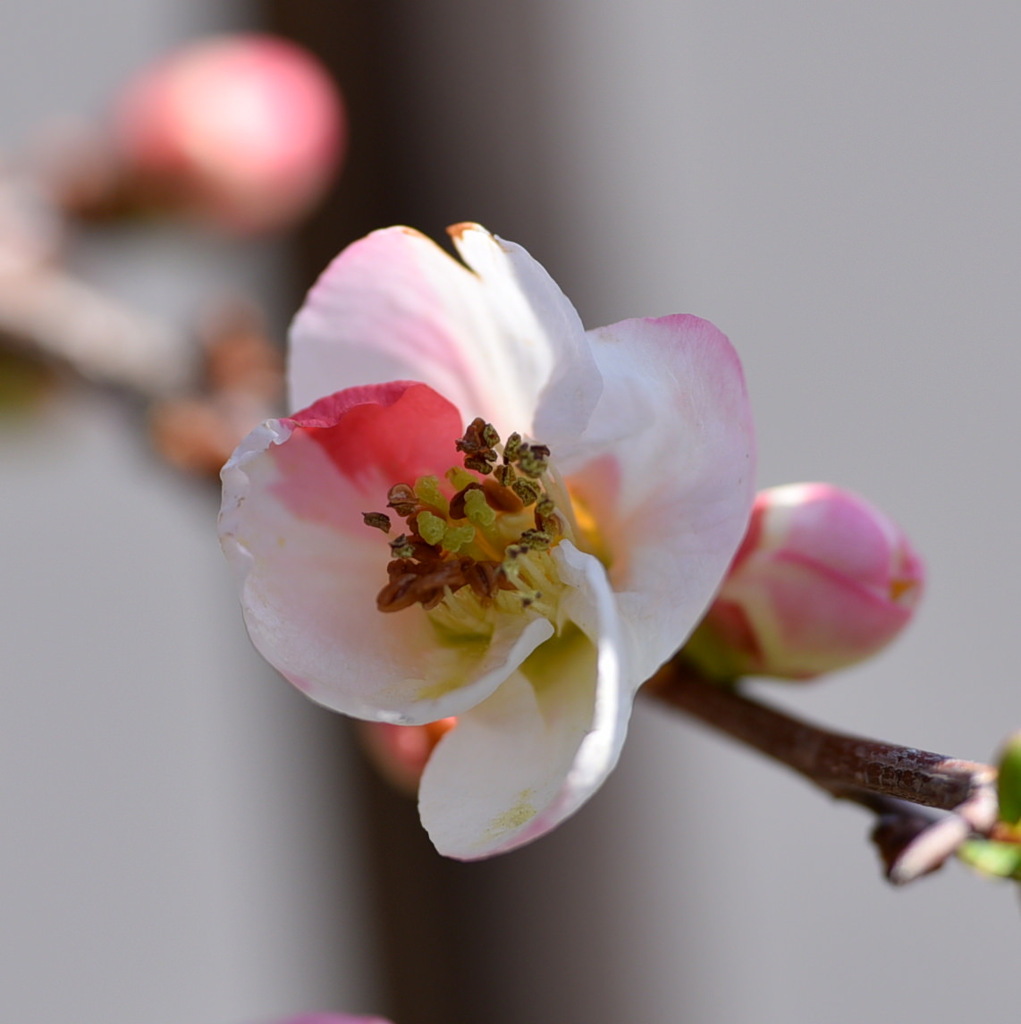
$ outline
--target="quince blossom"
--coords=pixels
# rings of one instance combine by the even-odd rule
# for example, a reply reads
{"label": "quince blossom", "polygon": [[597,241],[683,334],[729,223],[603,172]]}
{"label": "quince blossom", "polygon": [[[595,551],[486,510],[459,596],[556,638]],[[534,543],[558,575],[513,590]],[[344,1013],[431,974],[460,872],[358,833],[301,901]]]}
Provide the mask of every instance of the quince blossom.
{"label": "quince blossom", "polygon": [[439,852],[468,860],[512,849],[551,830],[593,794],[618,760],[636,688],[682,645],[716,590],[745,530],[753,495],[753,434],[740,362],[726,338],[710,323],[690,315],[631,320],[586,332],[575,310],[540,265],[522,249],[468,223],[450,229],[465,267],[417,232],[401,227],[374,232],[343,251],[317,282],[292,326],[289,379],[295,415],[263,424],[245,439],[224,468],[221,543],[240,580],[246,624],[257,649],[301,691],[330,708],[371,721],[414,726],[457,717],[430,755],[418,790],[421,818]]}

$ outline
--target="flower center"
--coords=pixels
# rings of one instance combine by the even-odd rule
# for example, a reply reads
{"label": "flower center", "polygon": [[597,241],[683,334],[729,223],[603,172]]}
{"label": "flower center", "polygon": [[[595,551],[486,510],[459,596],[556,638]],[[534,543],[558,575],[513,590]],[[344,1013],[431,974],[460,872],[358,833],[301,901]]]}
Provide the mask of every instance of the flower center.
{"label": "flower center", "polygon": [[[389,581],[377,595],[378,610],[391,613],[421,603],[436,627],[459,635],[488,632],[492,611],[519,612],[527,609],[555,621],[561,582],[551,551],[564,536],[572,537],[569,499],[550,468],[550,450],[544,445],[527,443],[515,432],[502,442],[494,427],[477,417],[455,445],[464,456],[463,467],[454,466],[444,475],[449,487],[444,487],[437,476],[424,476],[412,483],[397,483],[389,489],[387,507],[406,523],[403,532],[390,542]],[[392,525],[390,514],[372,512],[363,514],[364,522],[389,534]]]}

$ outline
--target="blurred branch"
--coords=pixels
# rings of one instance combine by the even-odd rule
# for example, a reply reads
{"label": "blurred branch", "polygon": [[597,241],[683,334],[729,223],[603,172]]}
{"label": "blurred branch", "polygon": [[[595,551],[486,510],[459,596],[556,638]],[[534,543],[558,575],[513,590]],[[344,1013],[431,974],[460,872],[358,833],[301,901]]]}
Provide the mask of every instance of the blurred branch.
{"label": "blurred branch", "polygon": [[56,268],[45,266],[0,266],[0,331],[20,347],[34,353],[60,362],[92,382],[125,388],[148,399],[178,390],[188,381],[193,371],[194,354],[192,346],[168,326],[132,310]]}
{"label": "blurred branch", "polygon": [[145,411],[152,443],[163,460],[191,474],[214,479],[236,445],[254,425],[274,414],[283,388],[283,365],[256,303],[234,296],[220,298],[190,332],[135,310],[71,274],[60,264],[68,210],[29,177],[0,171],[0,347],[22,353],[40,365],[60,365],[90,384],[115,389]]}
{"label": "blurred branch", "polygon": [[[971,834],[989,835],[997,821],[996,772],[992,766],[824,729],[739,693],[735,688],[708,681],[677,658],[663,667],[643,689],[647,693],[793,769],[832,796],[857,803],[875,812],[879,820],[872,836],[885,863],[889,880],[900,885],[939,868]],[[950,813],[939,815],[925,811],[922,806]]]}
{"label": "blurred branch", "polygon": [[30,355],[66,366],[81,377],[93,383],[122,388],[146,400],[172,393],[191,383],[195,368],[195,346],[180,332],[113,299],[67,272],[60,264],[66,225],[66,212],[56,204],[47,187],[28,173],[0,168],[0,338]]}

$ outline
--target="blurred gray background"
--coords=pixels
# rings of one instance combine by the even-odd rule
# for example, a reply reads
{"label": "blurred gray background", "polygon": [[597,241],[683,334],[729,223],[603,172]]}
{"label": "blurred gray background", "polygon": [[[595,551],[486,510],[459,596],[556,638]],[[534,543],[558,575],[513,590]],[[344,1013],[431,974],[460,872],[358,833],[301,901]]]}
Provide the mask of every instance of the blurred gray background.
{"label": "blurred gray background", "polygon": [[[881,882],[862,812],[833,804],[781,770],[656,707],[639,706],[620,768],[597,798],[552,837],[502,860],[473,866],[437,862],[415,830],[412,811],[368,777],[334,716],[307,705],[250,652],[212,529],[213,501],[149,460],[132,419],[95,397],[81,396],[39,419],[0,430],[0,632],[6,679],[0,760],[2,787],[0,1020],[36,1024],[81,1020],[118,1024],[242,1024],[313,1006],[392,1012],[399,1023],[800,1024],[999,1018],[1013,1002],[1020,927],[1016,895],[954,866],[902,892]],[[469,218],[527,246],[575,301],[587,325],[685,310],[711,318],[742,353],[760,429],[760,484],[825,478],[866,493],[907,528],[929,562],[931,585],[916,625],[880,659],[809,688],[758,687],[771,698],[838,727],[984,761],[1021,718],[1014,662],[1021,591],[1017,469],[1021,242],[1019,8],[1015,2],[695,2],[580,0],[223,3],[162,0],[11,1],[0,15],[0,148],[12,152],[44,117],[95,112],[127,73],[192,32],[264,22],[303,38],[334,63],[354,120],[351,161],[329,206],[292,249],[245,246],[196,253],[190,240],[116,239],[81,256],[85,270],[159,312],[182,314],[211,271],[276,293],[281,323],[324,260],[362,230],[400,219],[432,233]],[[125,251],[134,252],[132,277],[112,279]]]}

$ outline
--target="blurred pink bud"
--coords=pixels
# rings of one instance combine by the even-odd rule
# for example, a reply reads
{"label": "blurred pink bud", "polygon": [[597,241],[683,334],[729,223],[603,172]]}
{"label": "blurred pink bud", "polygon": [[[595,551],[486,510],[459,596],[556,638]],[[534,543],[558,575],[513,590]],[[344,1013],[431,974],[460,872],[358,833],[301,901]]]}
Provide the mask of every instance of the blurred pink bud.
{"label": "blurred pink bud", "polygon": [[291,42],[267,35],[245,34],[202,40],[175,53],[144,72],[125,89],[115,113],[114,134],[131,187],[151,203],[196,214],[228,230],[247,233],[288,226],[320,199],[337,170],[345,140],[346,121],[340,97],[328,74],[310,54]]}
{"label": "blurred pink bud", "polygon": [[456,716],[421,725],[404,726],[378,722],[359,722],[364,747],[381,774],[398,789],[412,796],[417,795],[420,780],[428,760],[441,738],[457,724]]}
{"label": "blurred pink bud", "polygon": [[827,484],[796,484],[761,491],[756,497],[747,533],[711,608],[686,648],[686,654],[709,673],[730,678],[748,674],[803,679],[853,664],[875,653],[892,640],[910,620],[923,589],[924,567],[904,533],[883,513],[855,494]]}

